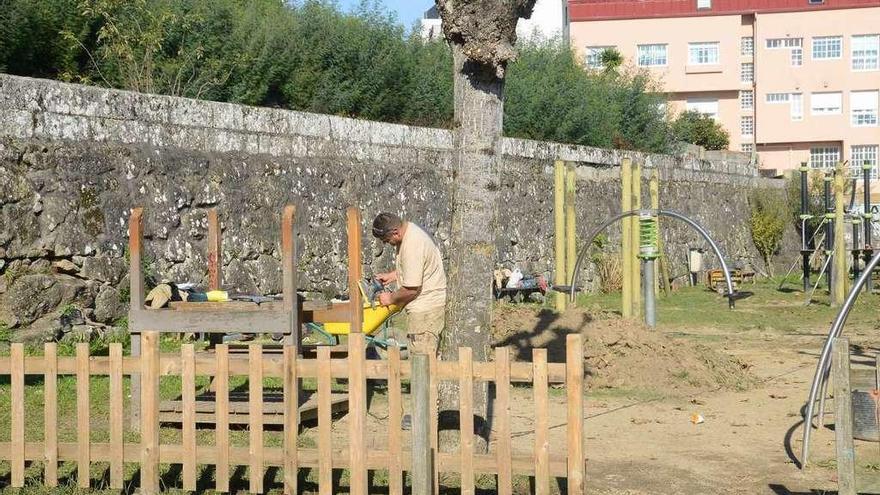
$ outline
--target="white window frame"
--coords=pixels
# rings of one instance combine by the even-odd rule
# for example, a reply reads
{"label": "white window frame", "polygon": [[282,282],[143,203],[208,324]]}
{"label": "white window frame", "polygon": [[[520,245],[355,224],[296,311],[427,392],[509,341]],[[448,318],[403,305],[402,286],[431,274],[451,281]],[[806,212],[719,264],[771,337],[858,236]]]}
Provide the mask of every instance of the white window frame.
{"label": "white window frame", "polygon": [[754,152],[754,144],[750,142],[748,143],[741,143],[740,146],[740,151],[746,153],[750,153]]}
{"label": "white window frame", "polygon": [[641,44],[637,45],[637,64],[641,67],[663,67],[668,65],[668,45],[664,43],[657,43],[655,44]]}
{"label": "white window frame", "polygon": [[[741,83],[754,83],[754,64],[750,62],[747,63],[742,63],[741,68],[740,79]],[[745,69],[748,67],[748,70]]]}
{"label": "white window frame", "polygon": [[[811,115],[817,116],[832,115],[840,115],[842,112],[842,92],[815,92],[811,94]],[[830,105],[824,102],[821,107],[816,105],[827,97],[833,97],[835,94],[837,97],[837,105]]]}
{"label": "white window frame", "polygon": [[765,99],[766,104],[789,104],[790,95],[789,93],[767,93]]}
{"label": "white window frame", "polygon": [[688,65],[718,65],[720,62],[720,42],[694,42],[688,43]]}
{"label": "white window frame", "polygon": [[697,9],[700,10],[711,9],[712,5],[712,1],[710,0],[697,0],[696,3]]}
{"label": "white window frame", "polygon": [[754,38],[750,36],[748,37],[741,37],[741,55],[748,56],[754,56]]}
{"label": "white window frame", "polygon": [[601,58],[603,53],[607,50],[617,48],[614,46],[587,46],[585,49],[585,55],[584,62],[587,67],[593,69],[601,69],[603,66]]}
{"label": "white window frame", "polygon": [[802,38],[794,37],[787,37],[785,38],[767,38],[765,41],[765,48],[770,49],[795,48],[802,47]]}
{"label": "white window frame", "polygon": [[792,121],[799,121],[803,120],[803,93],[790,93],[790,116]]}
{"label": "white window frame", "polygon": [[[686,111],[695,111],[705,116],[712,118],[718,122],[720,119],[720,111],[719,100],[716,98],[689,98],[686,102]],[[707,109],[711,109],[711,111],[706,111]]]}
{"label": "white window frame", "polygon": [[850,91],[850,122],[853,127],[876,127],[878,124],[878,99],[880,99],[880,95],[877,90],[871,90],[867,91]]}
{"label": "white window frame", "polygon": [[[834,60],[842,58],[843,48],[843,37],[839,35],[835,35],[831,36],[818,36],[812,38],[811,58],[814,60]],[[835,50],[833,50],[835,44],[837,45]]]}
{"label": "white window frame", "polygon": [[798,67],[803,65],[803,49],[800,47],[796,47],[791,49],[790,56],[790,64],[794,67]]}
{"label": "white window frame", "polygon": [[852,168],[855,169],[853,173],[858,177],[862,174],[862,167],[867,160],[871,166],[870,177],[875,180],[878,176],[878,156],[880,156],[880,147],[876,144],[870,144],[868,145],[852,145],[850,148],[850,163]]}
{"label": "white window frame", "polygon": [[833,169],[840,160],[840,146],[817,146],[810,148],[810,167],[817,169]]}
{"label": "white window frame", "polygon": [[740,110],[754,110],[754,90],[739,90]]}
{"label": "white window frame", "polygon": [[880,70],[880,34],[863,34],[851,36],[851,69],[856,72]]}
{"label": "white window frame", "polygon": [[742,137],[750,137],[754,136],[754,129],[755,125],[753,116],[747,116],[745,115],[740,117],[740,131]]}

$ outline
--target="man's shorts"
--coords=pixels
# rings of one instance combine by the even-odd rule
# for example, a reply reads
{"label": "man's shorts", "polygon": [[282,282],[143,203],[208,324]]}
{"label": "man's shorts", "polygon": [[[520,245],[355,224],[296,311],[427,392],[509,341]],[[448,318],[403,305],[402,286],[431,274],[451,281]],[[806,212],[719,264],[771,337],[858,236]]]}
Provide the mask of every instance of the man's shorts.
{"label": "man's shorts", "polygon": [[439,339],[445,327],[445,307],[443,306],[424,311],[407,313],[407,334],[409,341],[409,352],[437,356],[439,349]]}

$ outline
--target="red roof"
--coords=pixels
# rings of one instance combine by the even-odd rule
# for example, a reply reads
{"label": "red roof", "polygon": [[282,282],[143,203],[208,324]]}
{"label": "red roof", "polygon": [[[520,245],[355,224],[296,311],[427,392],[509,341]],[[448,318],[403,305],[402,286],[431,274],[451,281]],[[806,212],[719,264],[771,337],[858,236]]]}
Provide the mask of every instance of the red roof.
{"label": "red roof", "polygon": [[864,7],[880,7],[880,0],[825,0],[821,3],[817,0],[793,0],[711,0],[711,9],[697,9],[697,0],[568,0],[569,17],[571,22],[618,19],[720,15],[821,10]]}

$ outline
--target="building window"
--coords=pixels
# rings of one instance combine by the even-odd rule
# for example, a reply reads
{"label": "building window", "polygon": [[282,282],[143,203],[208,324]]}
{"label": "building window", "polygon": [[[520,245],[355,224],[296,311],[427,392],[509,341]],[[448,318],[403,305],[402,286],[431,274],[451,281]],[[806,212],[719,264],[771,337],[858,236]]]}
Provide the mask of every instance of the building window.
{"label": "building window", "polygon": [[711,0],[697,0],[697,9],[711,9]]}
{"label": "building window", "polygon": [[840,160],[840,148],[835,146],[823,146],[821,147],[811,147],[810,152],[810,165],[812,168],[823,169],[830,169],[835,167]]}
{"label": "building window", "polygon": [[741,136],[754,136],[754,118],[751,116],[741,116]]}
{"label": "building window", "polygon": [[766,41],[766,48],[770,49],[791,48],[802,47],[802,38],[768,38]]}
{"label": "building window", "polygon": [[791,66],[803,66],[803,48],[792,48],[790,54]]}
{"label": "building window", "polygon": [[689,98],[686,103],[686,111],[695,111],[705,116],[718,120],[719,116],[718,114],[719,106],[718,99],[712,98]]}
{"label": "building window", "polygon": [[741,37],[741,55],[752,56],[754,53],[754,37]]}
{"label": "building window", "polygon": [[603,68],[603,64],[602,57],[604,52],[609,49],[616,48],[612,46],[588,46],[585,51],[586,51],[585,63],[588,68],[597,69]]}
{"label": "building window", "polygon": [[739,92],[741,110],[752,110],[754,107],[754,92],[751,90],[744,90]]}
{"label": "building window", "polygon": [[746,83],[752,83],[754,79],[754,67],[753,63],[741,63],[741,82]]}
{"label": "building window", "polygon": [[689,43],[689,54],[688,63],[691,65],[711,65],[719,63],[719,42],[699,42],[697,43]]}
{"label": "building window", "polygon": [[841,114],[842,102],[842,94],[839,92],[826,92],[822,93],[811,93],[811,115],[834,115]]}
{"label": "building window", "polygon": [[854,127],[877,126],[878,122],[878,91],[854,91],[850,93],[851,123]]}
{"label": "building window", "polygon": [[802,93],[790,93],[790,115],[792,121],[801,121],[803,118],[803,97]]}
{"label": "building window", "polygon": [[752,153],[754,151],[754,147],[753,143],[741,143],[740,147],[742,152],[748,153]]}
{"label": "building window", "polygon": [[768,104],[781,103],[789,103],[789,93],[768,93],[766,96],[766,101]]}
{"label": "building window", "polygon": [[852,36],[851,45],[852,71],[868,71],[880,69],[880,64],[877,63],[880,58],[880,35],[858,35]]}
{"label": "building window", "polygon": [[812,5],[819,5],[824,4],[824,0],[808,0],[808,3]]}
{"label": "building window", "polygon": [[644,67],[659,66],[663,66],[667,65],[667,44],[648,44],[646,45],[638,45],[638,65]]}
{"label": "building window", "polygon": [[855,176],[861,176],[862,166],[866,164],[871,166],[871,171],[870,175],[872,179],[877,179],[878,149],[878,145],[855,145],[850,148],[851,154],[850,163]]}
{"label": "building window", "polygon": [[812,40],[812,59],[837,59],[841,58],[842,50],[842,36],[825,36],[823,37],[814,37]]}

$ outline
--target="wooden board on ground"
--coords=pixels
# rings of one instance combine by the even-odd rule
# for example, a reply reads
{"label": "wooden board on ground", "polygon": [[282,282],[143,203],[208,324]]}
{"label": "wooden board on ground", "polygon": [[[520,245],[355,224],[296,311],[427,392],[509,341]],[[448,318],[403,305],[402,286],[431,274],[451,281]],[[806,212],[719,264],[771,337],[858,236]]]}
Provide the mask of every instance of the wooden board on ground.
{"label": "wooden board on ground", "polygon": [[[266,392],[263,396],[263,425],[284,425],[283,398],[282,394]],[[232,393],[229,398],[229,424],[245,425],[249,424],[249,410],[248,395],[244,393]],[[216,419],[215,413],[216,405],[213,394],[207,393],[197,397],[195,403],[195,423],[214,424]],[[161,401],[160,407],[159,420],[164,423],[181,423],[183,416],[183,403],[179,400]],[[301,421],[310,421],[317,418],[317,394],[313,394],[302,401],[299,408]],[[333,414],[348,410],[348,396],[344,393],[333,393],[331,397],[331,410]]]}

